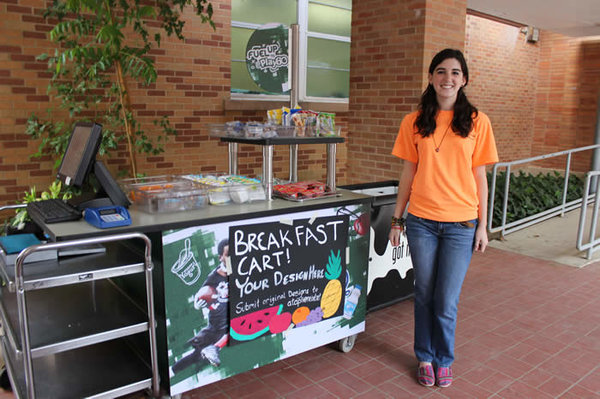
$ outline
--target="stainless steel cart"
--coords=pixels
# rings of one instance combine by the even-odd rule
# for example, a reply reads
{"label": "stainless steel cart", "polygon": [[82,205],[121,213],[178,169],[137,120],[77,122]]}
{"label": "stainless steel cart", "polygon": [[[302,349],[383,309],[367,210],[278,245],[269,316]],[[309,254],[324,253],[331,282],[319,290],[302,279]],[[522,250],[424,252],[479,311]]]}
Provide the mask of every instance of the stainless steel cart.
{"label": "stainless steel cart", "polygon": [[[0,258],[0,275],[5,283],[0,289],[0,314],[3,330],[0,340],[13,390],[18,398],[101,397],[112,398],[150,388],[156,398],[159,394],[159,385],[152,276],[151,243],[146,235],[133,232],[86,239],[81,239],[37,245],[26,248],[19,255],[14,266],[8,267]],[[90,244],[103,244],[106,248],[106,252],[25,264],[26,257],[39,250],[74,248]],[[124,292],[112,279],[139,273],[145,273],[146,306],[141,306]],[[144,250],[142,254],[123,244],[141,239]]]}

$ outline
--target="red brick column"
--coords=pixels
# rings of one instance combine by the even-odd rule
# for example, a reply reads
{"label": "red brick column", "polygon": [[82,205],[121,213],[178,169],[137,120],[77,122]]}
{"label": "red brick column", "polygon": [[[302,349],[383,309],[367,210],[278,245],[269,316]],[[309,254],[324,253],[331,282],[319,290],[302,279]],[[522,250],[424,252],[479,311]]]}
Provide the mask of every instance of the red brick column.
{"label": "red brick column", "polygon": [[371,182],[399,178],[401,162],[390,154],[398,128],[403,116],[415,109],[427,81],[426,69],[433,55],[445,47],[463,48],[465,31],[466,1],[416,0],[398,1],[372,0],[353,2],[353,9],[349,127],[348,154],[348,181],[352,183]]}

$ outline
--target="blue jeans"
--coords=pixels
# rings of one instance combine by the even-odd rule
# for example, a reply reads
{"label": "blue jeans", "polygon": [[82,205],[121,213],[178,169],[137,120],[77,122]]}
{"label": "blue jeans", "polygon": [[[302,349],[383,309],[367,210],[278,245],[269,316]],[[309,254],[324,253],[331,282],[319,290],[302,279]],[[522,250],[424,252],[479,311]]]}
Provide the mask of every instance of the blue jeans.
{"label": "blue jeans", "polygon": [[406,231],[415,277],[415,301],[414,310],[415,326],[414,349],[418,361],[434,363],[438,367],[449,367],[454,360],[454,345],[458,303],[461,289],[471,258],[474,246],[474,236],[478,220],[471,220],[467,223],[449,222],[439,222],[421,218],[408,214],[406,221]]}

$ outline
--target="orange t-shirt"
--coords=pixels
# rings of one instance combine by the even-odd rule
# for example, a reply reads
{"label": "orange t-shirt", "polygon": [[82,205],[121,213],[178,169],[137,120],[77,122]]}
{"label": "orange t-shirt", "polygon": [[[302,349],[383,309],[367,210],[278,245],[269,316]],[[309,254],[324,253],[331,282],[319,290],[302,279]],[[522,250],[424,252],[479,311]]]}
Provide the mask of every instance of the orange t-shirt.
{"label": "orange t-shirt", "polygon": [[[474,167],[499,162],[491,124],[487,115],[480,111],[473,121],[473,128],[469,136],[464,138],[453,132],[451,127],[447,130],[452,121],[454,111],[439,111],[436,121],[436,128],[433,135],[423,139],[414,125],[418,112],[417,110],[403,118],[392,152],[395,156],[417,164],[417,168],[413,181],[410,194],[408,212],[422,218],[443,222],[457,222],[470,220],[478,218],[478,200],[476,183],[472,169]],[[439,147],[439,153],[434,150]]]}

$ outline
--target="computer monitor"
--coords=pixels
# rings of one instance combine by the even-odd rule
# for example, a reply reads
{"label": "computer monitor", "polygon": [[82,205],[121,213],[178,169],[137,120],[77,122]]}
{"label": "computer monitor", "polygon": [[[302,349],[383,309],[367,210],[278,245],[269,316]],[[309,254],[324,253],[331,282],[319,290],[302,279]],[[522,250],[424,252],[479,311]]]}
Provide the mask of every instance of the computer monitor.
{"label": "computer monitor", "polygon": [[86,178],[91,171],[99,148],[102,136],[102,126],[96,123],[78,122],[74,127],[73,131],[69,139],[68,145],[58,170],[57,177],[65,186],[73,186],[81,188]]}
{"label": "computer monitor", "polygon": [[91,189],[80,196],[72,198],[69,202],[81,210],[86,208],[113,205],[128,207],[130,203],[127,198],[102,162],[95,159],[99,148],[102,136],[102,125],[95,123],[80,122],[75,125],[56,177],[67,186],[72,186],[83,189],[87,177],[93,175],[97,183],[95,189]]}

